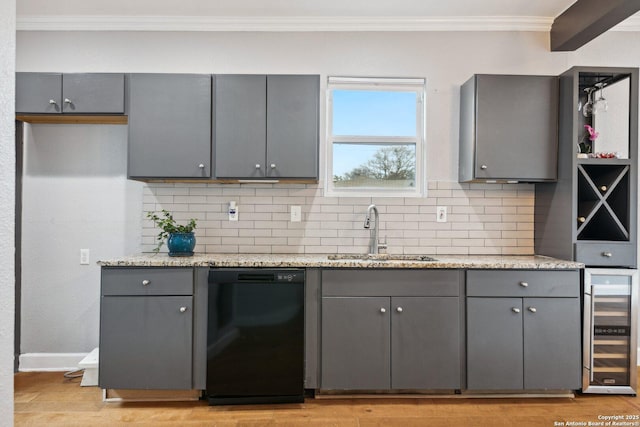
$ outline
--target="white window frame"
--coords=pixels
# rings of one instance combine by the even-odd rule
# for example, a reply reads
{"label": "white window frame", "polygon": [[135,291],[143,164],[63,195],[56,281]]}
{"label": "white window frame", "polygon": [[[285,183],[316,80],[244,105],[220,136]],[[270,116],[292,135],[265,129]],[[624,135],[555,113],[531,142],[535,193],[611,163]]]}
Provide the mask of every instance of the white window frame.
{"label": "white window frame", "polygon": [[[386,78],[328,77],[326,96],[326,147],[325,191],[328,196],[366,197],[374,196],[383,197],[419,197],[426,196],[426,134],[425,130],[426,116],[426,80],[422,78]],[[409,137],[367,136],[368,135],[348,136],[333,135],[333,90],[372,90],[406,92],[413,92],[417,93],[416,112],[416,137]],[[333,180],[333,149],[334,143],[364,144],[369,145],[378,143],[382,145],[397,145],[415,144],[415,187],[410,189],[400,188],[365,187],[343,187],[335,188]]]}

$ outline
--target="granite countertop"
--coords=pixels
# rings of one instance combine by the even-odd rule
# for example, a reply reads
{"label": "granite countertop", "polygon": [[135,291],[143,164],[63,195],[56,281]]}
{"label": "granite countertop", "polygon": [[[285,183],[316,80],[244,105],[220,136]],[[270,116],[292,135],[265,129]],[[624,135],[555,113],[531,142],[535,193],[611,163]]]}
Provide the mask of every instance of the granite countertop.
{"label": "granite countertop", "polygon": [[110,267],[263,267],[285,267],[362,268],[413,268],[436,269],[574,269],[583,268],[585,264],[543,256],[488,256],[466,255],[433,255],[434,260],[421,260],[426,256],[418,255],[384,255],[366,258],[367,255],[349,254],[198,254],[188,257],[171,257],[166,254],[145,253],[136,255],[98,261],[99,266]]}

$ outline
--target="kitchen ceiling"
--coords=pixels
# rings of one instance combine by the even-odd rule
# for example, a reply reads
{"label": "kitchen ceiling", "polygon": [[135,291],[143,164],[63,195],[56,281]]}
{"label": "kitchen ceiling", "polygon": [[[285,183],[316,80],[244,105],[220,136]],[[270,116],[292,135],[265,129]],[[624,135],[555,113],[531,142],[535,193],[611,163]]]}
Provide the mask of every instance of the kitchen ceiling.
{"label": "kitchen ceiling", "polygon": [[[129,0],[90,1],[81,0],[18,0],[17,5],[17,29],[24,31],[273,31],[543,31],[548,32],[555,18],[571,6],[576,0],[456,0],[438,1],[416,0],[292,0]],[[614,28],[618,30],[638,31],[640,27],[640,15],[636,14]]]}
{"label": "kitchen ceiling", "polygon": [[120,0],[98,1],[74,0],[59,1],[43,0],[19,0],[17,4],[17,15],[114,15],[137,16],[245,16],[249,17],[270,16],[353,17],[362,16],[373,17],[396,16],[426,17],[491,16],[537,17],[554,18],[571,5],[576,0],[459,0],[437,1],[413,0],[324,0],[179,0]]}

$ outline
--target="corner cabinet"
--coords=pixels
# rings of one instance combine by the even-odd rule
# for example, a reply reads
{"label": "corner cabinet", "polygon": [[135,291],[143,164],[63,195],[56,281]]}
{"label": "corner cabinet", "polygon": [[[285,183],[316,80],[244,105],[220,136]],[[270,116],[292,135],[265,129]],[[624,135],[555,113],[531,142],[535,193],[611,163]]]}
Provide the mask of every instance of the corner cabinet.
{"label": "corner cabinet", "polygon": [[580,278],[579,271],[477,270],[468,270],[467,275],[466,307],[467,311],[467,390],[573,390],[581,387],[581,329]]}
{"label": "corner cabinet", "polygon": [[125,114],[125,90],[124,73],[60,73],[18,72],[16,76],[16,113],[29,114]]}
{"label": "corner cabinet", "polygon": [[530,182],[553,181],[557,179],[557,129],[558,77],[552,76],[505,75],[474,75],[460,89],[459,182],[492,182],[519,181]]}
{"label": "corner cabinet", "polygon": [[129,74],[128,79],[129,148],[128,169],[129,177],[135,179],[158,179],[167,178],[204,179],[212,177],[211,104],[212,76],[195,74]]}
{"label": "corner cabinet", "polygon": [[216,75],[214,97],[215,109],[214,120],[216,161],[216,178],[264,179],[297,178],[318,179],[319,75]]}
{"label": "corner cabinet", "polygon": [[[535,253],[581,262],[590,267],[635,267],[637,255],[637,199],[638,107],[638,68],[575,67],[560,76],[560,113],[559,179],[557,183],[535,185]],[[587,127],[591,127],[598,135],[591,138]],[[579,153],[579,148],[589,153]]]}
{"label": "corner cabinet", "polygon": [[322,270],[321,337],[321,388],[327,390],[446,389],[461,389],[461,308],[459,300],[462,273],[455,270],[428,271],[424,270],[379,270],[374,271],[360,270]]}
{"label": "corner cabinet", "polygon": [[186,390],[194,388],[193,365],[193,353],[194,273],[192,268],[102,268],[100,323],[99,386],[104,389],[159,389]]}

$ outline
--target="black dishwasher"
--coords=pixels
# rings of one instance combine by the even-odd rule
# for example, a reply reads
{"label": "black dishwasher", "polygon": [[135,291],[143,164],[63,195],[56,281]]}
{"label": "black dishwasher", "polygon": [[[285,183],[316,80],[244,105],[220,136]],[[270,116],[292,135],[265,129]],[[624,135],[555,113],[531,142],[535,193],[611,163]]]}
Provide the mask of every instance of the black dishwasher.
{"label": "black dishwasher", "polygon": [[305,269],[216,269],[209,271],[207,349],[207,397],[210,404],[297,403],[304,401],[304,289]]}

